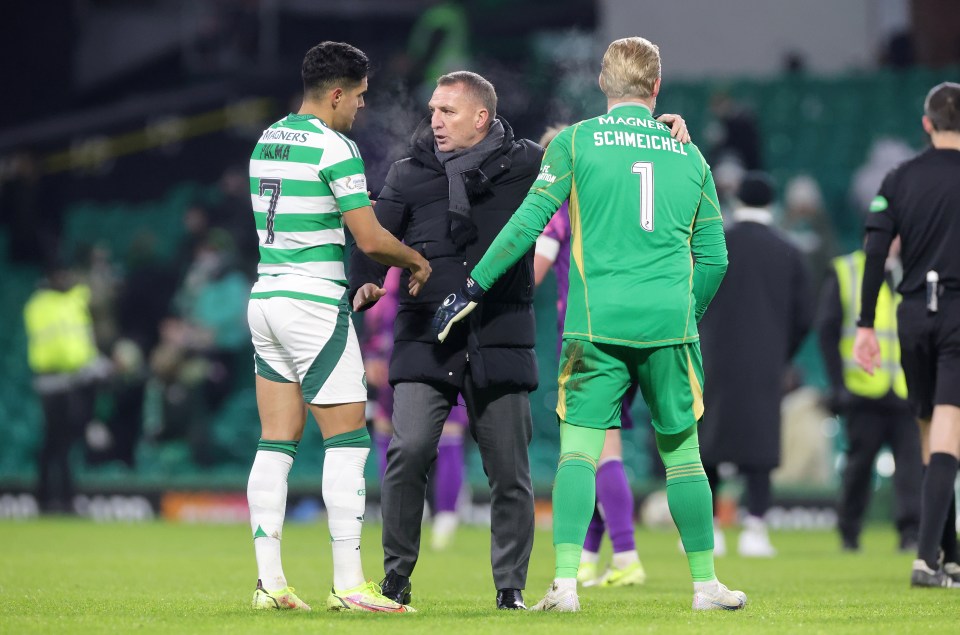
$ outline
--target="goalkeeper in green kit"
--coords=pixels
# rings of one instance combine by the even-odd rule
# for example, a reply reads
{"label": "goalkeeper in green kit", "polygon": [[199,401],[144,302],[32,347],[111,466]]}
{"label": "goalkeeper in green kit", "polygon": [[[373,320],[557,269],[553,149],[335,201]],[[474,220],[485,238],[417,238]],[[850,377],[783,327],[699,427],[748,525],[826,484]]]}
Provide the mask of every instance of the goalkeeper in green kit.
{"label": "goalkeeper in green kit", "polygon": [[472,272],[463,289],[446,297],[433,322],[441,342],[455,323],[475,311],[471,319],[484,319],[482,296],[508,268],[529,251],[555,211],[568,199],[572,238],[568,304],[559,371],[558,414],[561,446],[553,493],[553,532],[556,555],[556,577],[549,591],[533,610],[578,611],[576,577],[584,538],[594,508],[596,471],[607,428],[619,427],[622,396],[632,381],[638,383],[651,412],[658,449],[666,468],[668,505],[681,536],[694,584],[693,609],[739,609],[747,603],[745,593],[729,590],[715,578],[713,555],[712,496],[700,457],[696,424],[703,415],[702,389],[703,381],[697,324],[715,293],[727,268],[727,254],[715,187],[709,167],[697,147],[671,138],[669,128],[655,121],[652,112],[660,86],[660,49],[644,38],[634,37],[614,41],[604,55],[599,85],[608,99],[608,113],[576,124],[560,132],[547,149],[540,172],[527,197]]}

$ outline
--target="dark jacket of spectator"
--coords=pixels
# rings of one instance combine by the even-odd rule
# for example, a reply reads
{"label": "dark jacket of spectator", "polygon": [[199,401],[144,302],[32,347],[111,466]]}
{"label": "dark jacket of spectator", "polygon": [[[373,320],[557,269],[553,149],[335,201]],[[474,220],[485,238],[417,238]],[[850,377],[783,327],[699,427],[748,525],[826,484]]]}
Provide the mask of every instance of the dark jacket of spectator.
{"label": "dark jacket of spectator", "polygon": [[[467,319],[467,328],[454,329],[444,344],[439,344],[431,328],[432,316],[450,288],[458,288],[520,204],[538,173],[543,149],[527,139],[516,140],[509,124],[500,117],[505,133],[502,146],[481,165],[479,172],[467,177],[467,190],[471,205],[471,218],[477,229],[478,239],[459,249],[450,234],[449,180],[435,153],[434,135],[428,118],[420,123],[412,138],[409,156],[392,164],[374,210],[381,224],[398,238],[428,258],[433,271],[429,281],[416,298],[407,292],[408,272],[404,271],[401,279],[399,308],[394,327],[395,342],[389,372],[391,385],[405,381],[439,383],[460,387],[468,366],[477,387],[501,386],[534,391],[538,382],[535,343],[532,250],[486,293],[483,301]],[[367,258],[353,246],[349,271],[350,301],[363,284],[372,282],[382,287],[387,268]]]}
{"label": "dark jacket of spectator", "polygon": [[769,212],[749,208],[734,213],[734,223],[726,232],[729,266],[725,279],[699,326],[704,367],[705,414],[699,430],[701,452],[704,464],[714,466],[726,461],[747,468],[775,468],[780,462],[780,409],[785,376],[789,361],[797,351],[811,325],[813,314],[812,290],[801,252],[777,230],[770,226]]}

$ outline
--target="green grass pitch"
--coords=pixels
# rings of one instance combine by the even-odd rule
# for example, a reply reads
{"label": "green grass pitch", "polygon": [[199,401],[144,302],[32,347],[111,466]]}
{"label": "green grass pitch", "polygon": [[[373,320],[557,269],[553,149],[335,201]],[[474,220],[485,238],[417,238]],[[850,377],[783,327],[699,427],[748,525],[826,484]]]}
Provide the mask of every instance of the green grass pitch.
{"label": "green grass pitch", "polygon": [[[870,633],[955,632],[960,620],[960,590],[911,590],[908,585],[911,556],[896,553],[894,532],[876,527],[865,535],[861,554],[841,554],[834,533],[777,533],[772,537],[781,554],[771,560],[750,560],[732,556],[718,559],[718,574],[730,587],[744,590],[750,599],[745,611],[694,613],[690,608],[692,594],[685,561],[677,549],[676,532],[641,530],[637,542],[649,578],[642,588],[581,590],[582,613],[573,615],[496,612],[488,554],[489,532],[478,528],[462,528],[449,552],[424,552],[414,576],[414,604],[420,611],[412,615],[334,614],[321,610],[332,579],[325,523],[287,524],[284,537],[285,572],[304,600],[316,607],[311,614],[254,612],[248,608],[256,577],[249,529],[243,525],[99,524],[76,520],[44,520],[30,522],[0,522],[0,633],[218,633],[271,635],[285,633],[413,633],[433,635],[514,632],[531,634],[606,633]],[[525,597],[530,605],[539,599],[553,576],[550,532],[537,531]],[[379,526],[370,524],[364,535],[364,563],[367,577],[381,578]],[[735,546],[735,532],[728,533],[728,542]]]}

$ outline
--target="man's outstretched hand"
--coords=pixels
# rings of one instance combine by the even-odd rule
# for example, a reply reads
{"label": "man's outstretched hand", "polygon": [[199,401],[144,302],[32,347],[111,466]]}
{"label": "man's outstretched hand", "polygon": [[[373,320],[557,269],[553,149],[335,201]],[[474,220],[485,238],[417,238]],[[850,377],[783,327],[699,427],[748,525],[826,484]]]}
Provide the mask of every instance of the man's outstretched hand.
{"label": "man's outstretched hand", "polygon": [[380,287],[374,283],[366,283],[359,288],[355,296],[353,303],[353,310],[356,312],[363,310],[370,304],[374,303],[387,294],[385,288]]}
{"label": "man's outstretched hand", "polygon": [[441,305],[437,310],[432,322],[432,327],[438,338],[439,342],[444,342],[453,324],[465,318],[474,309],[484,293],[483,289],[472,278],[468,278],[465,284],[459,291],[446,296]]}

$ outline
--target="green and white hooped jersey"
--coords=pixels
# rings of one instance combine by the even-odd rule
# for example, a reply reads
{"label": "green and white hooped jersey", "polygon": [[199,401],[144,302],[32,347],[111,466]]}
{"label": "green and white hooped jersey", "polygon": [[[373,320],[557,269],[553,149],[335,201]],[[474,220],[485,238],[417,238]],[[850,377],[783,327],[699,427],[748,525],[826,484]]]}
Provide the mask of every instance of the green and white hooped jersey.
{"label": "green and white hooped jersey", "polygon": [[346,285],[344,259],[345,236],[342,218],[344,212],[370,205],[362,160],[356,145],[345,136],[331,129],[316,116],[290,114],[263,132],[250,160],[250,192],[260,247],[259,278],[252,290],[251,298],[286,297],[338,304],[344,296]]}

